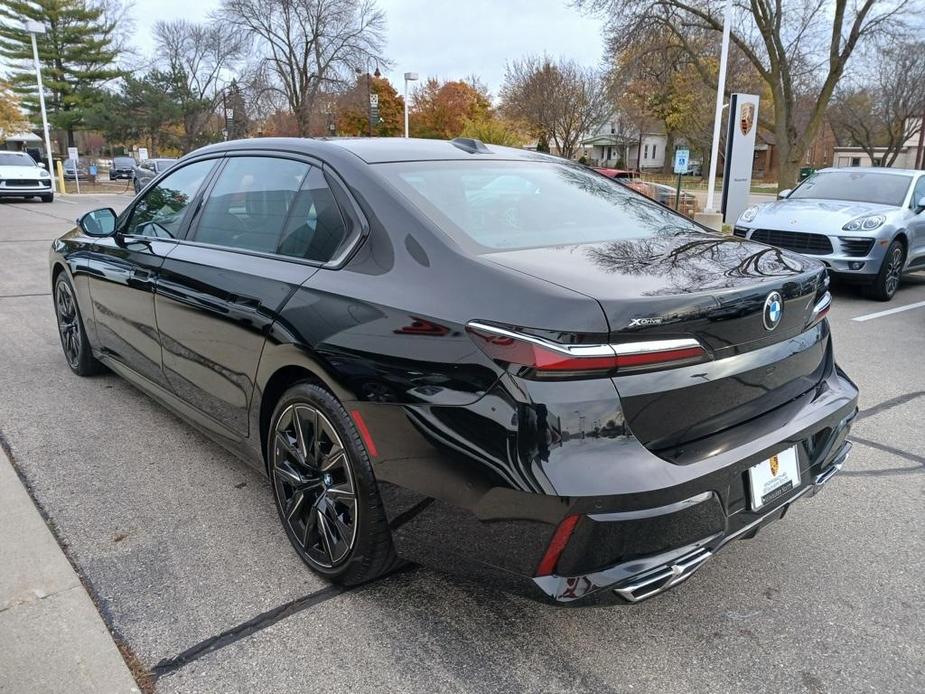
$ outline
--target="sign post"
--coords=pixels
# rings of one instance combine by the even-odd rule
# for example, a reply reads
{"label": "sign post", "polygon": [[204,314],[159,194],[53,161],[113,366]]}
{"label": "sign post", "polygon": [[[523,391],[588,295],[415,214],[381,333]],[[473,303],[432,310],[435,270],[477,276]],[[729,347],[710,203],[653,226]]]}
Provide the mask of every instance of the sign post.
{"label": "sign post", "polygon": [[748,206],[751,184],[758,116],[759,97],[755,95],[735,93],[731,95],[730,102],[721,209],[724,223],[734,224],[738,217]]}
{"label": "sign post", "polygon": [[689,150],[685,149],[678,149],[675,151],[674,166],[674,171],[678,176],[677,186],[676,191],[675,210],[679,211],[682,174],[687,173],[689,164]]}
{"label": "sign post", "polygon": [[76,190],[77,194],[80,194],[78,161],[78,149],[75,147],[67,147],[68,155],[68,159],[73,161],[73,168],[75,176]]}

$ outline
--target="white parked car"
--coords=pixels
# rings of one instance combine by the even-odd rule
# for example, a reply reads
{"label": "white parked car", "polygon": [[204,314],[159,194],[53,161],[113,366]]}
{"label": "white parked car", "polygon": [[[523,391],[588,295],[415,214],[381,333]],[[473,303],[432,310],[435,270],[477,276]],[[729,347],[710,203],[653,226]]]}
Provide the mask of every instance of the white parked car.
{"label": "white parked car", "polygon": [[817,171],[792,190],[781,191],[779,200],[749,207],[739,216],[734,229],[735,235],[794,251],[819,259],[836,276],[864,283],[873,298],[888,301],[894,296],[903,273],[915,270],[925,270],[925,171],[883,168],[831,168]]}
{"label": "white parked car", "polygon": [[23,152],[0,151],[0,197],[38,197],[44,202],[53,202],[53,194],[51,177],[48,171],[41,165],[36,163],[31,156]]}

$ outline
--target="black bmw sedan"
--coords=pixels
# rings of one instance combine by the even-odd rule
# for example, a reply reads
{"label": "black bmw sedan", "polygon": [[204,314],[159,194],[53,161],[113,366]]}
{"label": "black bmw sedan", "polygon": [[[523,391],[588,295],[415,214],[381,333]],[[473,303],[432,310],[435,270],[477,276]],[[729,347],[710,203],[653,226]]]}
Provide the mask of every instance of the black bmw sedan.
{"label": "black bmw sedan", "polygon": [[160,176],[118,216],[109,208],[91,212],[53,245],[49,263],[64,356],[74,373],[86,377],[108,367],[269,476],[282,525],[295,550],[315,572],[346,585],[372,580],[404,560],[427,563],[562,603],[646,599],[687,578],[725,544],[783,516],[795,500],[811,496],[842,467],[851,445],[846,438],[857,409],[858,390],[835,363],[826,315],[831,301],[823,265],[787,251],[707,231],[676,213],[586,168],[546,155],[486,145],[478,141],[262,139],[224,143],[197,150]]}

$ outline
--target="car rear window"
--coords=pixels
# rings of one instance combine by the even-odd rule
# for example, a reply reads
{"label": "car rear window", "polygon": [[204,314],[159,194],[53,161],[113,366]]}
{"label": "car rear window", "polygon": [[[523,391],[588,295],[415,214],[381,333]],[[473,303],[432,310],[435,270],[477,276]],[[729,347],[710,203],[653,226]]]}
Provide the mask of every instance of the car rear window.
{"label": "car rear window", "polygon": [[134,167],[135,163],[134,159],[126,157],[116,157],[113,161],[114,166],[121,167]]}
{"label": "car rear window", "polygon": [[863,170],[836,171],[819,172],[809,177],[791,193],[788,199],[819,199],[874,203],[895,206],[902,205],[911,182],[911,176]]}
{"label": "car rear window", "polygon": [[648,237],[665,228],[677,228],[682,231],[703,231],[689,220],[603,176],[578,166],[544,161],[483,161],[427,161],[378,164],[388,181],[451,236],[465,245],[470,241],[481,251],[549,246]]}

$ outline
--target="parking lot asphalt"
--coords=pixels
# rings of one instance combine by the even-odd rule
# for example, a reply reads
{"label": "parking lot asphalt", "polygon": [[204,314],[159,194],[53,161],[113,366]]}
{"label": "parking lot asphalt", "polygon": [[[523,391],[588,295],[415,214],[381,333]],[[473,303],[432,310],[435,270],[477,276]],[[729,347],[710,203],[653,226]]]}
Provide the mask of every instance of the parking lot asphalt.
{"label": "parking lot asphalt", "polygon": [[61,197],[53,204],[2,202],[0,215],[0,437],[90,590],[115,638],[152,674],[146,685],[162,692],[249,692],[293,689],[298,691],[507,692],[921,692],[925,686],[925,542],[922,529],[925,492],[925,306],[861,322],[855,317],[925,301],[925,273],[909,277],[889,305],[868,301],[854,288],[836,286],[831,319],[838,362],[861,387],[862,414],[854,429],[855,448],[845,469],[820,493],[750,540],[733,543],[681,586],[641,605],[571,609],[550,607],[418,566],[346,593],[329,587],[300,563],[279,526],[267,481],[113,374],[83,380],[70,373],[62,357],[53,314],[46,256],[51,239],[68,229],[79,212],[102,206],[123,207],[129,197]]}

